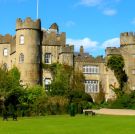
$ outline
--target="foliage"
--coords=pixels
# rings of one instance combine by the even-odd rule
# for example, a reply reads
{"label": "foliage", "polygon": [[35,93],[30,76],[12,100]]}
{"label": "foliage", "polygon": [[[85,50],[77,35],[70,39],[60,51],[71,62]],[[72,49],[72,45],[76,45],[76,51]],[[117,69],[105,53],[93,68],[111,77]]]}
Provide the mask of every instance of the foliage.
{"label": "foliage", "polygon": [[83,74],[84,73],[82,73],[78,71],[74,71],[71,82],[71,89],[76,90],[84,91],[85,88],[84,84],[85,78]]}
{"label": "foliage", "polygon": [[105,102],[105,94],[104,90],[102,86],[102,83],[100,81],[99,86],[99,93],[97,93],[94,99],[96,104],[100,105],[101,104]]}
{"label": "foliage", "polygon": [[72,103],[70,105],[70,116],[74,117],[75,115],[75,105],[76,104]]}
{"label": "foliage", "polygon": [[132,92],[128,94],[124,94],[122,95],[114,101],[109,104],[110,109],[111,108],[115,108],[128,109],[135,109],[135,91],[132,91]]}
{"label": "foliage", "polygon": [[56,69],[58,64],[56,63],[50,64],[46,64],[42,63],[42,68],[45,69],[49,70],[52,74],[52,75],[54,78],[57,70]]}
{"label": "foliage", "polygon": [[15,67],[9,71],[5,70],[1,68],[0,69],[0,75],[1,73],[0,78],[0,92],[3,93],[9,92],[13,89],[18,88],[20,85],[19,81],[20,79],[20,73],[16,67]]}
{"label": "foliage", "polygon": [[20,91],[22,91],[22,87],[21,87],[19,82],[20,78],[20,74],[19,70],[15,67],[14,67],[10,70],[9,71],[2,68],[0,68],[0,94],[1,105],[0,108],[1,106],[3,110],[5,108],[9,110],[9,108],[10,110],[12,106],[13,108],[11,109],[17,109],[17,106],[19,102],[18,103],[18,99],[22,92]]}
{"label": "foliage", "polygon": [[26,91],[26,89],[22,90],[24,91],[22,95],[19,97],[19,101],[20,105],[19,106],[19,110],[22,111],[23,116],[25,115],[29,116],[34,115],[39,115],[39,113],[40,109],[38,109],[39,101],[41,98],[41,97],[46,96],[43,87],[42,87],[38,85],[36,85],[36,86],[28,88]]}
{"label": "foliage", "polygon": [[[84,82],[85,79],[82,73],[78,71],[74,71],[72,67],[67,65],[57,64],[53,64],[51,65],[46,65],[44,66],[45,68],[50,70],[51,71],[53,75],[53,79],[50,90],[47,94],[49,95],[48,98],[48,100],[53,97],[56,99],[63,97],[67,99],[68,100],[68,104],[66,104],[66,107],[59,105],[59,107],[63,108],[63,111],[67,112],[67,108],[68,106],[68,111],[72,111],[70,109],[71,104],[74,104],[75,106],[75,113],[81,113],[83,112],[82,109],[88,107],[89,102],[92,102],[92,100],[91,96],[85,93],[85,89]],[[51,114],[55,114],[59,112],[55,112],[53,113],[56,109],[59,111],[58,109],[58,105],[50,103],[48,107],[51,108],[47,111],[52,111]],[[91,107],[90,105],[89,107]]]}
{"label": "foliage", "polygon": [[119,84],[119,88],[122,92],[124,85],[124,83],[126,83],[128,79],[128,78],[125,72],[124,67],[125,63],[124,65],[124,60],[122,56],[120,55],[114,55],[110,56],[107,62],[107,66],[112,70],[114,71],[114,74]]}
{"label": "foliage", "polygon": [[55,71],[55,75],[53,76],[55,76],[53,81],[51,85],[51,90],[50,94],[53,95],[61,95],[61,96],[66,94],[67,92],[70,88],[70,78],[72,74],[72,67],[71,67],[67,65],[64,65],[58,64],[54,67],[53,65]]}
{"label": "foliage", "polygon": [[[91,104],[92,102],[93,104],[93,101],[90,95],[81,90],[71,90],[68,94],[67,96],[69,100],[69,105],[71,105],[73,103],[75,106],[75,113],[83,114],[81,113],[83,113],[83,109],[88,109],[92,107]],[[70,112],[70,107],[69,110]]]}
{"label": "foliage", "polygon": [[47,110],[48,114],[60,114],[67,113],[69,102],[67,98],[63,96],[54,96],[52,97],[48,97],[47,106]]}
{"label": "foliage", "polygon": [[42,87],[38,85],[33,87],[29,87],[24,89],[20,84],[20,74],[19,70],[15,67],[12,69],[8,71],[0,68],[0,73],[3,75],[0,75],[0,88],[1,92],[0,99],[0,110],[5,108],[8,112],[12,113],[17,112],[19,117],[20,116],[33,116],[37,115],[56,114],[61,114],[69,112],[69,106],[73,103],[75,107],[75,114],[77,113],[81,113],[83,112],[83,108],[90,108],[91,106],[90,102],[92,102],[92,97],[85,93],[84,88],[84,77],[82,73],[73,71],[73,68],[67,65],[55,64],[51,64],[53,65],[44,65],[44,67],[48,69],[52,72],[53,76],[53,80],[50,91],[49,91],[45,93],[45,91]]}

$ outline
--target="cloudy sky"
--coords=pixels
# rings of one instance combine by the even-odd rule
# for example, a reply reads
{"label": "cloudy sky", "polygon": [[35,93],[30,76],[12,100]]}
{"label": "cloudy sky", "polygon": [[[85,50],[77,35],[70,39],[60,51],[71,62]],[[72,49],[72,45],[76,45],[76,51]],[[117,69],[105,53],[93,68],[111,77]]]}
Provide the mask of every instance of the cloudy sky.
{"label": "cloudy sky", "polygon": [[[135,14],[134,12],[135,0],[39,0],[39,17],[42,21],[42,28],[48,29],[52,23],[56,22],[59,26],[60,32],[66,32],[67,36],[67,43],[74,44],[75,46],[75,51],[79,50],[80,45],[83,45],[85,47],[85,51],[95,56],[100,55],[105,55],[105,48],[109,46],[119,47],[119,37],[120,33],[128,31],[130,32],[135,31]],[[13,35],[15,34],[15,23],[17,18],[21,18],[24,19],[29,16],[33,19],[36,19],[36,0],[0,0],[0,33],[4,35],[4,34],[9,33]]]}

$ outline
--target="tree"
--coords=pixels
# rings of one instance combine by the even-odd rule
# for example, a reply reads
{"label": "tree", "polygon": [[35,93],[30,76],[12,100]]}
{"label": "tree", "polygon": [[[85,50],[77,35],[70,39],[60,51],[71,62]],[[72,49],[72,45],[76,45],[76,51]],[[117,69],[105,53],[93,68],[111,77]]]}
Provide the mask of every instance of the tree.
{"label": "tree", "polygon": [[0,103],[4,105],[1,107],[5,108],[4,107],[8,108],[10,106],[14,108],[15,109],[17,109],[17,104],[19,104],[18,97],[19,99],[19,97],[22,93],[22,87],[21,87],[19,82],[20,78],[20,74],[19,70],[15,67],[10,70],[9,71],[2,68],[0,68],[0,93],[1,101],[3,101],[3,103]]}
{"label": "tree", "polygon": [[74,71],[71,81],[71,89],[74,90],[79,90],[84,92],[85,88],[84,82],[85,80],[85,78],[82,72],[78,71]]}
{"label": "tree", "polygon": [[54,76],[53,81],[51,85],[51,87],[50,94],[53,95],[60,95],[62,96],[66,94],[70,88],[70,80],[72,73],[72,67],[71,67],[67,65],[57,64],[56,66],[52,66],[55,68],[52,68],[56,71],[54,72],[53,70],[51,71],[55,73],[53,76]]}

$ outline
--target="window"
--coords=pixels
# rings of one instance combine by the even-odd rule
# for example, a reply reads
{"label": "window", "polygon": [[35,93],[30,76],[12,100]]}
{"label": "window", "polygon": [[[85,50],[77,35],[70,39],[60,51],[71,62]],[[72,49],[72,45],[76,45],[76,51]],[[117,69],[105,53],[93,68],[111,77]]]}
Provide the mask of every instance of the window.
{"label": "window", "polygon": [[24,61],[24,54],[22,52],[19,57],[19,63],[23,63]]}
{"label": "window", "polygon": [[24,36],[22,34],[20,37],[20,44],[24,44]]}
{"label": "window", "polygon": [[96,80],[86,80],[85,83],[85,92],[88,93],[98,93],[99,92],[98,87],[98,81]]}
{"label": "window", "polygon": [[6,48],[4,48],[3,53],[4,56],[8,56],[8,49]]}
{"label": "window", "polygon": [[4,70],[7,70],[8,68],[7,64],[5,62],[2,67]]}
{"label": "window", "polygon": [[50,90],[51,80],[50,78],[45,78],[44,82],[45,86],[44,84],[45,88],[46,91]]}
{"label": "window", "polygon": [[135,86],[134,87],[133,85],[132,90],[135,90]]}
{"label": "window", "polygon": [[87,65],[89,66],[85,65],[87,66],[83,66],[83,73],[96,74],[100,73],[99,72],[99,66],[91,66]]}
{"label": "window", "polygon": [[47,64],[51,64],[51,53],[45,53],[45,63]]}
{"label": "window", "polygon": [[135,76],[135,69],[133,69],[132,71],[132,75],[133,73]]}

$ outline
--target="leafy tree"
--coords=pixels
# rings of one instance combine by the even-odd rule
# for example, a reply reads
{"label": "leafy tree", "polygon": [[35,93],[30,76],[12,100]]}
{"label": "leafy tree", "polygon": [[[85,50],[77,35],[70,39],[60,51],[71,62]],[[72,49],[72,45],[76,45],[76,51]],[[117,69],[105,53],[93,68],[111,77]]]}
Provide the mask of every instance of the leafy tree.
{"label": "leafy tree", "polygon": [[51,85],[51,89],[50,94],[53,95],[61,95],[61,96],[66,94],[67,92],[70,88],[70,78],[72,74],[72,68],[70,66],[66,65],[57,64],[54,68],[55,72],[52,70],[55,74],[54,77],[54,79]]}
{"label": "leafy tree", "polygon": [[74,71],[71,81],[71,89],[74,90],[79,90],[84,92],[85,88],[84,82],[85,80],[85,78],[82,72],[76,71]]}
{"label": "leafy tree", "polygon": [[0,75],[1,73],[0,78],[0,89],[1,93],[4,93],[9,92],[13,89],[18,88],[20,85],[19,81],[20,79],[20,74],[19,70],[15,67],[9,71],[5,70],[1,68],[0,69]]}

